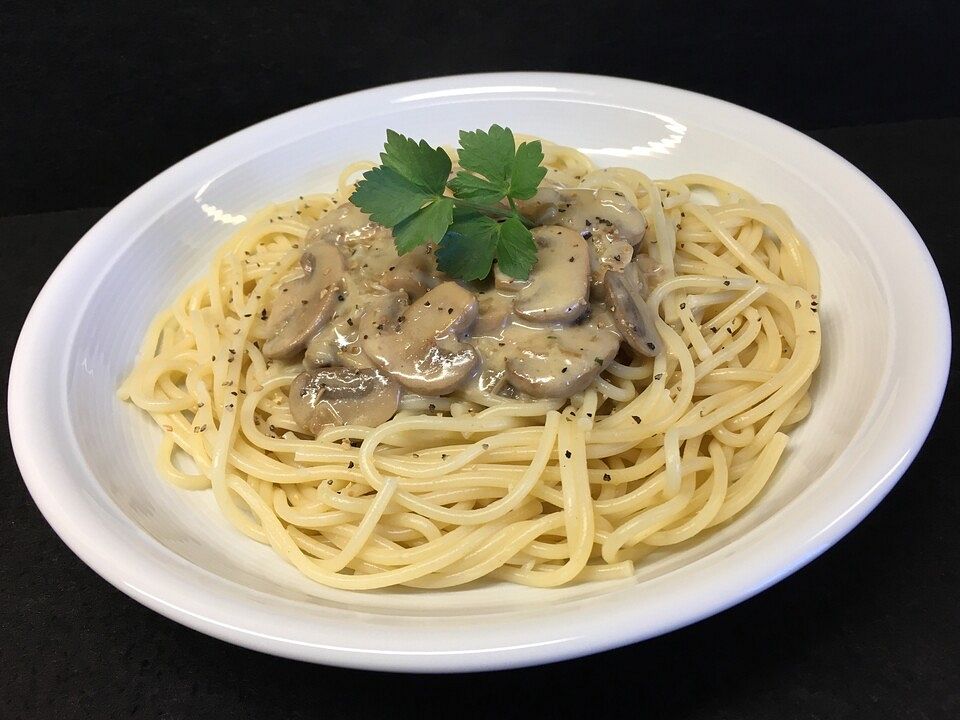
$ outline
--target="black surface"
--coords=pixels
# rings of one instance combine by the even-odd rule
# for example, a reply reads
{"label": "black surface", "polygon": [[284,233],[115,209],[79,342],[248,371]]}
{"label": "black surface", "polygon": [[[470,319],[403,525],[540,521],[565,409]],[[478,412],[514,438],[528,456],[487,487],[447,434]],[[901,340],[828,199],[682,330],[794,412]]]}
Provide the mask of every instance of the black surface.
{"label": "black surface", "polygon": [[[940,419],[920,456],[888,498],[858,528],[818,560],[761,595],[715,617],[660,638],[596,656],[538,668],[475,675],[407,676],[334,669],[277,659],[222,643],[168,621],[127,598],[89,570],[56,537],[27,496],[3,433],[0,508],[0,718],[341,718],[428,717],[437,714],[467,717],[569,716],[579,708],[608,717],[693,719],[760,718],[828,720],[854,718],[941,719],[960,717],[960,627],[958,623],[960,487],[955,477],[959,398],[952,378]],[[826,130],[812,134],[866,171],[900,204],[925,239],[947,283],[953,307],[957,300],[957,169],[960,165],[960,118]],[[15,337],[33,297],[60,258],[104,210],[91,209],[0,219],[0,265],[9,281],[0,283],[3,387]]]}
{"label": "black surface", "polygon": [[222,136],[277,113],[322,98],[390,82],[458,73],[523,69],[574,71],[628,77],[675,85],[736,102],[804,129],[960,115],[960,96],[955,87],[960,70],[960,13],[954,0],[812,0],[796,2],[694,0],[467,2],[417,4],[403,1],[138,3],[98,0],[75,3],[37,1],[0,3],[0,162],[7,180],[0,196],[0,215],[95,206],[108,206],[180,158]]}

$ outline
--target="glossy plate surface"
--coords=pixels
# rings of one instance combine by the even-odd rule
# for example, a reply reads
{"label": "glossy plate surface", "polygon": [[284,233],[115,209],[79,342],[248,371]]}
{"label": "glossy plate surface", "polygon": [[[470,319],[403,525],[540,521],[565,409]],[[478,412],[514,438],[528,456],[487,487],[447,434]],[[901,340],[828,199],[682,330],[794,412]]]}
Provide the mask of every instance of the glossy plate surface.
{"label": "glossy plate surface", "polygon": [[[374,89],[307,106],[246,129],[191,156],[135,192],[89,231],[50,278],[24,326],[10,374],[9,419],[16,455],[31,494],[56,532],[94,570],[130,596],[170,618],[211,635],[257,650],[317,662],[372,669],[446,671],[502,668],[553,661],[634,642],[701,619],[750,596],[803,565],[848,532],[889,491],[922,445],[942,398],[949,361],[950,327],[942,283],[924,245],[900,210],[867,177],[821,145],[775,121],[721,101],[662,86],[594,76],[512,73],[432,79]],[[485,127],[494,122],[580,148],[601,165],[628,164],[656,178],[698,171],[721,176],[786,209],[806,237],[821,267],[824,350],[810,417],[792,433],[788,452],[772,482],[754,505],[716,533],[654,557],[631,580],[542,590],[494,584],[434,592],[401,590],[355,593],[328,589],[308,582],[267,548],[241,536],[220,516],[209,492],[190,493],[168,486],[152,467],[159,433],[137,409],[117,401],[114,390],[130,367],[148,320],[200,274],[216,248],[255,210],[273,200],[334,187],[341,167],[356,159],[377,157],[387,126],[435,144],[453,142],[459,129]]]}

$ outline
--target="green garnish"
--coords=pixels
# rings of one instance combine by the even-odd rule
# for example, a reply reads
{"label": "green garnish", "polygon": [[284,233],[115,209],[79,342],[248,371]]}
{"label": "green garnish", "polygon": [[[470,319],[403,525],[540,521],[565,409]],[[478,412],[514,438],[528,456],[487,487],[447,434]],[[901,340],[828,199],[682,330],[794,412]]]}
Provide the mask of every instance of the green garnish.
{"label": "green garnish", "polygon": [[[540,141],[526,142],[516,146],[511,129],[493,125],[486,131],[460,131],[459,163],[463,169],[447,182],[452,166],[449,156],[440,148],[433,148],[422,139],[419,143],[389,129],[380,165],[364,173],[349,200],[377,222],[392,229],[398,253],[402,255],[423,244],[437,243],[437,260],[440,271],[464,280],[478,280],[488,276],[494,259],[507,275],[520,279],[527,278],[536,261],[537,254],[528,221],[516,211],[515,201],[532,198],[546,173]],[[453,198],[444,194],[446,187],[452,191]]]}

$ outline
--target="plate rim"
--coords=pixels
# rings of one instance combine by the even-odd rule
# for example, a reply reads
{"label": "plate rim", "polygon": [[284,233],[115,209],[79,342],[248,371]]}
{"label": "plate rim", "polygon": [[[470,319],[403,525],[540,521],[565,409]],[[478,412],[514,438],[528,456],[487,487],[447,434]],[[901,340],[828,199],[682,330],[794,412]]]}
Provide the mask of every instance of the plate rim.
{"label": "plate rim", "polygon": [[[862,520],[893,487],[915,457],[934,422],[945,391],[951,351],[950,319],[943,283],[926,246],[904,213],[869,177],[839,155],[799,131],[759,113],[723,100],[665,85],[615,77],[570,73],[510,72],[457,75],[389,84],[307,104],[246,127],[193,153],[145,183],[106,214],[73,246],[45,283],[25,320],[11,363],[8,390],[8,422],[14,453],[27,488],[48,523],[73,552],[98,574],[130,597],[173,620],[228,642],[275,655],[348,667],[384,670],[441,672],[498,669],[562,660],[640,641],[697,621],[737,604],[799,569],[834,544]],[[136,572],[130,569],[138,554],[123,545],[107,553],[76,524],[76,508],[65,508],[56,496],[56,485],[66,479],[43,471],[44,457],[31,441],[43,427],[26,380],[41,370],[44,358],[36,353],[49,329],[42,321],[73,271],[115,223],[150,219],[163,210],[155,200],[171,201],[164,189],[177,176],[196,171],[236,144],[249,142],[297,116],[363,98],[377,103],[384,97],[481,87],[485,81],[492,87],[507,84],[521,90],[535,86],[565,86],[576,94],[591,85],[619,85],[677,94],[701,105],[745,115],[770,130],[786,133],[829,158],[896,218],[929,279],[926,296],[940,331],[938,346],[931,350],[935,373],[925,385],[926,394],[915,423],[899,444],[900,458],[848,509],[824,529],[796,546],[765,572],[714,583],[710,599],[674,612],[671,618],[626,628],[616,623],[594,622],[585,630],[532,643],[446,650],[432,645],[420,630],[411,632],[410,646],[403,650],[302,642],[265,631],[236,625],[239,608],[218,607],[216,612],[197,612],[196,591],[177,577],[167,577],[166,568]],[[124,516],[125,522],[138,531],[137,526]],[[197,567],[179,557],[187,568]],[[261,151],[268,152],[275,142]]]}

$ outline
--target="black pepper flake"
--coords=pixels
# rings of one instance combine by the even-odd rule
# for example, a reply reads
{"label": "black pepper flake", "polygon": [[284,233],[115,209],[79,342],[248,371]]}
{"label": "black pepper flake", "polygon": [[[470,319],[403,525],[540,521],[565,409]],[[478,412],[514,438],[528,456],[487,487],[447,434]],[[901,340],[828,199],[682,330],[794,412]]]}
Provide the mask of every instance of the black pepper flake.
{"label": "black pepper flake", "polygon": [[483,450],[488,450],[489,448],[490,447],[488,443],[483,443],[481,446]]}
{"label": "black pepper flake", "polygon": [[681,310],[686,308],[686,303],[684,302],[682,303],[680,303],[679,307]]}
{"label": "black pepper flake", "polygon": [[561,373],[566,373],[568,371],[568,367],[564,367],[561,369]]}
{"label": "black pepper flake", "polygon": [[654,380],[661,380],[663,377],[663,373],[659,373],[655,375],[654,376]]}
{"label": "black pepper flake", "polygon": [[798,299],[796,302],[795,300],[795,307],[796,309],[800,309],[801,307],[801,303]]}
{"label": "black pepper flake", "polygon": [[355,463],[353,461],[349,461],[347,468],[347,469],[351,469],[355,467]]}
{"label": "black pepper flake", "polygon": [[570,450],[568,450],[564,452],[566,458],[568,459],[572,457],[572,454]]}
{"label": "black pepper flake", "polygon": [[445,460],[447,457],[447,453],[441,453],[441,460]]}
{"label": "black pepper flake", "polygon": [[612,480],[612,476],[608,473],[604,473],[602,478],[604,482],[608,482]]}
{"label": "black pepper flake", "polygon": [[647,345],[648,349],[649,349],[652,351],[656,349],[656,345],[652,342],[648,342]]}
{"label": "black pepper flake", "polygon": [[352,327],[354,324],[352,317],[347,319],[347,324]]}
{"label": "black pepper flake", "polygon": [[236,350],[233,348],[229,348],[228,351],[231,355],[235,355],[236,354]]}
{"label": "black pepper flake", "polygon": [[243,315],[244,318],[248,318],[252,317],[252,313],[247,313]]}
{"label": "black pepper flake", "polygon": [[733,333],[733,329],[729,326],[726,328],[728,333],[732,335]]}
{"label": "black pepper flake", "polygon": [[632,417],[635,422],[638,423],[638,424],[642,422],[642,418],[636,415],[633,415]]}
{"label": "black pepper flake", "polygon": [[815,334],[818,332],[815,330],[809,330],[808,332],[811,334]]}
{"label": "black pepper flake", "polygon": [[342,294],[338,294],[338,300],[339,302],[343,302],[345,298],[344,294],[340,293]]}
{"label": "black pepper flake", "polygon": [[454,309],[452,307],[448,309],[448,314],[453,314]]}
{"label": "black pepper flake", "polygon": [[428,410],[432,412],[433,412],[436,410],[436,406],[434,403],[430,403],[428,406]]}
{"label": "black pepper flake", "polygon": [[728,286],[731,284],[730,281],[731,280],[724,280],[723,284],[726,286]]}
{"label": "black pepper flake", "polygon": [[568,262],[573,263],[575,260],[574,256],[571,256],[568,260]]}
{"label": "black pepper flake", "polygon": [[431,306],[431,302],[429,301],[425,301],[424,304],[425,307],[429,307]]}
{"label": "black pepper flake", "polygon": [[498,346],[500,347],[504,347],[505,345],[505,343],[503,342],[498,342]]}
{"label": "black pepper flake", "polygon": [[581,236],[585,239],[589,240],[592,239],[592,232],[586,230],[581,232]]}
{"label": "black pepper flake", "polygon": [[591,412],[587,412],[586,415],[586,417],[591,418],[593,417],[593,413]]}

